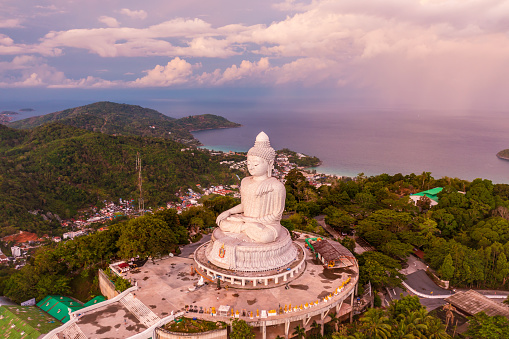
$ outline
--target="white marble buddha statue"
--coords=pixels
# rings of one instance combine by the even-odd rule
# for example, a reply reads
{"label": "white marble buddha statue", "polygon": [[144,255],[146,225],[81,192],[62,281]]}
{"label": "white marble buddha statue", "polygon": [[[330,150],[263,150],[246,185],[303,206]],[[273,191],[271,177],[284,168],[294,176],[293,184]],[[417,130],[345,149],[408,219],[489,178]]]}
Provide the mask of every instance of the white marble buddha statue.
{"label": "white marble buddha statue", "polygon": [[251,241],[261,243],[267,243],[275,241],[280,232],[281,228],[280,222],[285,205],[285,187],[280,181],[271,176],[276,152],[270,145],[269,137],[263,132],[260,132],[256,138],[255,145],[248,151],[247,158],[247,167],[251,176],[244,178],[241,183],[240,194],[241,192],[241,203],[238,205],[222,213],[217,218],[216,223],[225,234],[232,233],[243,234]]}
{"label": "white marble buddha statue", "polygon": [[241,183],[241,203],[219,215],[216,222],[219,227],[214,230],[210,241],[207,245],[205,253],[206,257],[211,264],[222,268],[248,272],[273,270],[284,267],[296,259],[297,255],[297,249],[293,244],[288,230],[280,225],[280,221],[284,210],[286,193],[284,185],[278,180],[271,176],[275,157],[275,153],[266,134],[262,131],[256,138],[255,145],[248,152],[247,156],[248,170],[251,176],[244,178]]}

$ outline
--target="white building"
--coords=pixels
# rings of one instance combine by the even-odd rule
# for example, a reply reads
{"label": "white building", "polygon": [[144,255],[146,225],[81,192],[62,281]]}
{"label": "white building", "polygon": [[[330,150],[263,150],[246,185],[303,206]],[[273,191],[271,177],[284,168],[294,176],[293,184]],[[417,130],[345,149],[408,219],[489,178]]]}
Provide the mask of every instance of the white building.
{"label": "white building", "polygon": [[13,246],[12,248],[11,246],[11,251],[13,256],[15,257],[19,257],[22,256],[22,252],[21,248],[17,246]]}

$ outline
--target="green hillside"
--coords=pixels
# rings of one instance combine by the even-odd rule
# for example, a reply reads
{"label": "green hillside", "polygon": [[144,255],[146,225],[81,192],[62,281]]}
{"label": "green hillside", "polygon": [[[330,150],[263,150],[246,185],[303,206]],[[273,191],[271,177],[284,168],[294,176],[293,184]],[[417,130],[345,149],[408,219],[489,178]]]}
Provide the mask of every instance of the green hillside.
{"label": "green hillside", "polygon": [[12,234],[18,229],[40,232],[49,232],[59,227],[27,212],[33,210],[51,211],[63,218],[72,217],[79,209],[99,204],[104,200],[138,199],[137,186],[136,155],[138,151],[142,159],[144,196],[145,206],[155,207],[176,199],[175,193],[199,183],[205,185],[236,182],[236,177],[228,167],[219,164],[220,159],[211,158],[208,152],[197,149],[184,150],[182,144],[168,139],[133,136],[114,136],[90,131],[57,123],[50,123],[31,130],[17,130],[4,126],[0,126],[0,235]]}
{"label": "green hillside", "polygon": [[154,110],[135,105],[121,104],[110,102],[99,102],[88,105],[72,108],[46,115],[28,118],[10,123],[9,127],[21,129],[31,129],[47,123],[54,122],[112,135],[121,135],[155,137],[160,137],[186,143],[197,144],[198,142],[189,131],[205,129],[238,127],[239,125],[219,116],[209,114],[192,116],[180,119],[171,118]]}

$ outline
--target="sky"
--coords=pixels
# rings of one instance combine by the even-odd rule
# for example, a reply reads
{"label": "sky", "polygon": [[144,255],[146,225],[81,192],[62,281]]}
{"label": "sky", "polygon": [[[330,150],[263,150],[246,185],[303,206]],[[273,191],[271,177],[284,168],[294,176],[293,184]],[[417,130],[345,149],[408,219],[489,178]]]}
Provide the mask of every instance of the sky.
{"label": "sky", "polygon": [[0,0],[0,101],[33,98],[52,100],[64,98],[134,100],[176,100],[182,96],[188,100],[214,98],[227,101],[306,104],[327,107],[358,107],[390,109],[487,110],[506,110],[509,100],[509,1],[491,0],[261,0],[254,1],[236,0],[199,1],[136,0]]}

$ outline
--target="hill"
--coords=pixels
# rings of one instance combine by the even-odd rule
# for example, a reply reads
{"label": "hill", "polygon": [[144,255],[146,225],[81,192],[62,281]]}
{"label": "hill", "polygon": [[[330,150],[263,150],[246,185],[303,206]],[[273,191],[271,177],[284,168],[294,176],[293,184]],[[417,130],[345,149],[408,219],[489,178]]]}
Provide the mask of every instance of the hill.
{"label": "hill", "polygon": [[113,135],[120,135],[154,137],[159,137],[189,144],[199,144],[190,132],[204,129],[227,128],[241,126],[222,117],[210,114],[198,115],[177,119],[169,117],[155,110],[135,105],[121,104],[110,102],[99,102],[88,105],[72,108],[40,116],[33,117],[9,123],[9,127],[20,129],[31,129],[50,122],[55,122],[97,132]]}
{"label": "hill", "polygon": [[177,199],[175,193],[199,183],[204,186],[223,183],[233,183],[237,181],[235,175],[228,167],[218,164],[221,159],[212,157],[205,151],[198,149],[184,149],[182,144],[168,139],[133,136],[116,136],[99,133],[58,123],[51,123],[29,130],[18,130],[0,125],[0,236],[14,233],[18,229],[41,233],[50,233],[59,226],[46,221],[28,212],[35,209],[55,213],[64,218],[70,218],[81,208],[101,204],[102,200],[138,199],[137,187],[136,155],[139,151],[142,160],[144,197],[145,205],[155,207]]}
{"label": "hill", "polygon": [[506,150],[503,150],[497,153],[497,157],[501,159],[508,160],[509,160],[509,149],[504,149]]}

